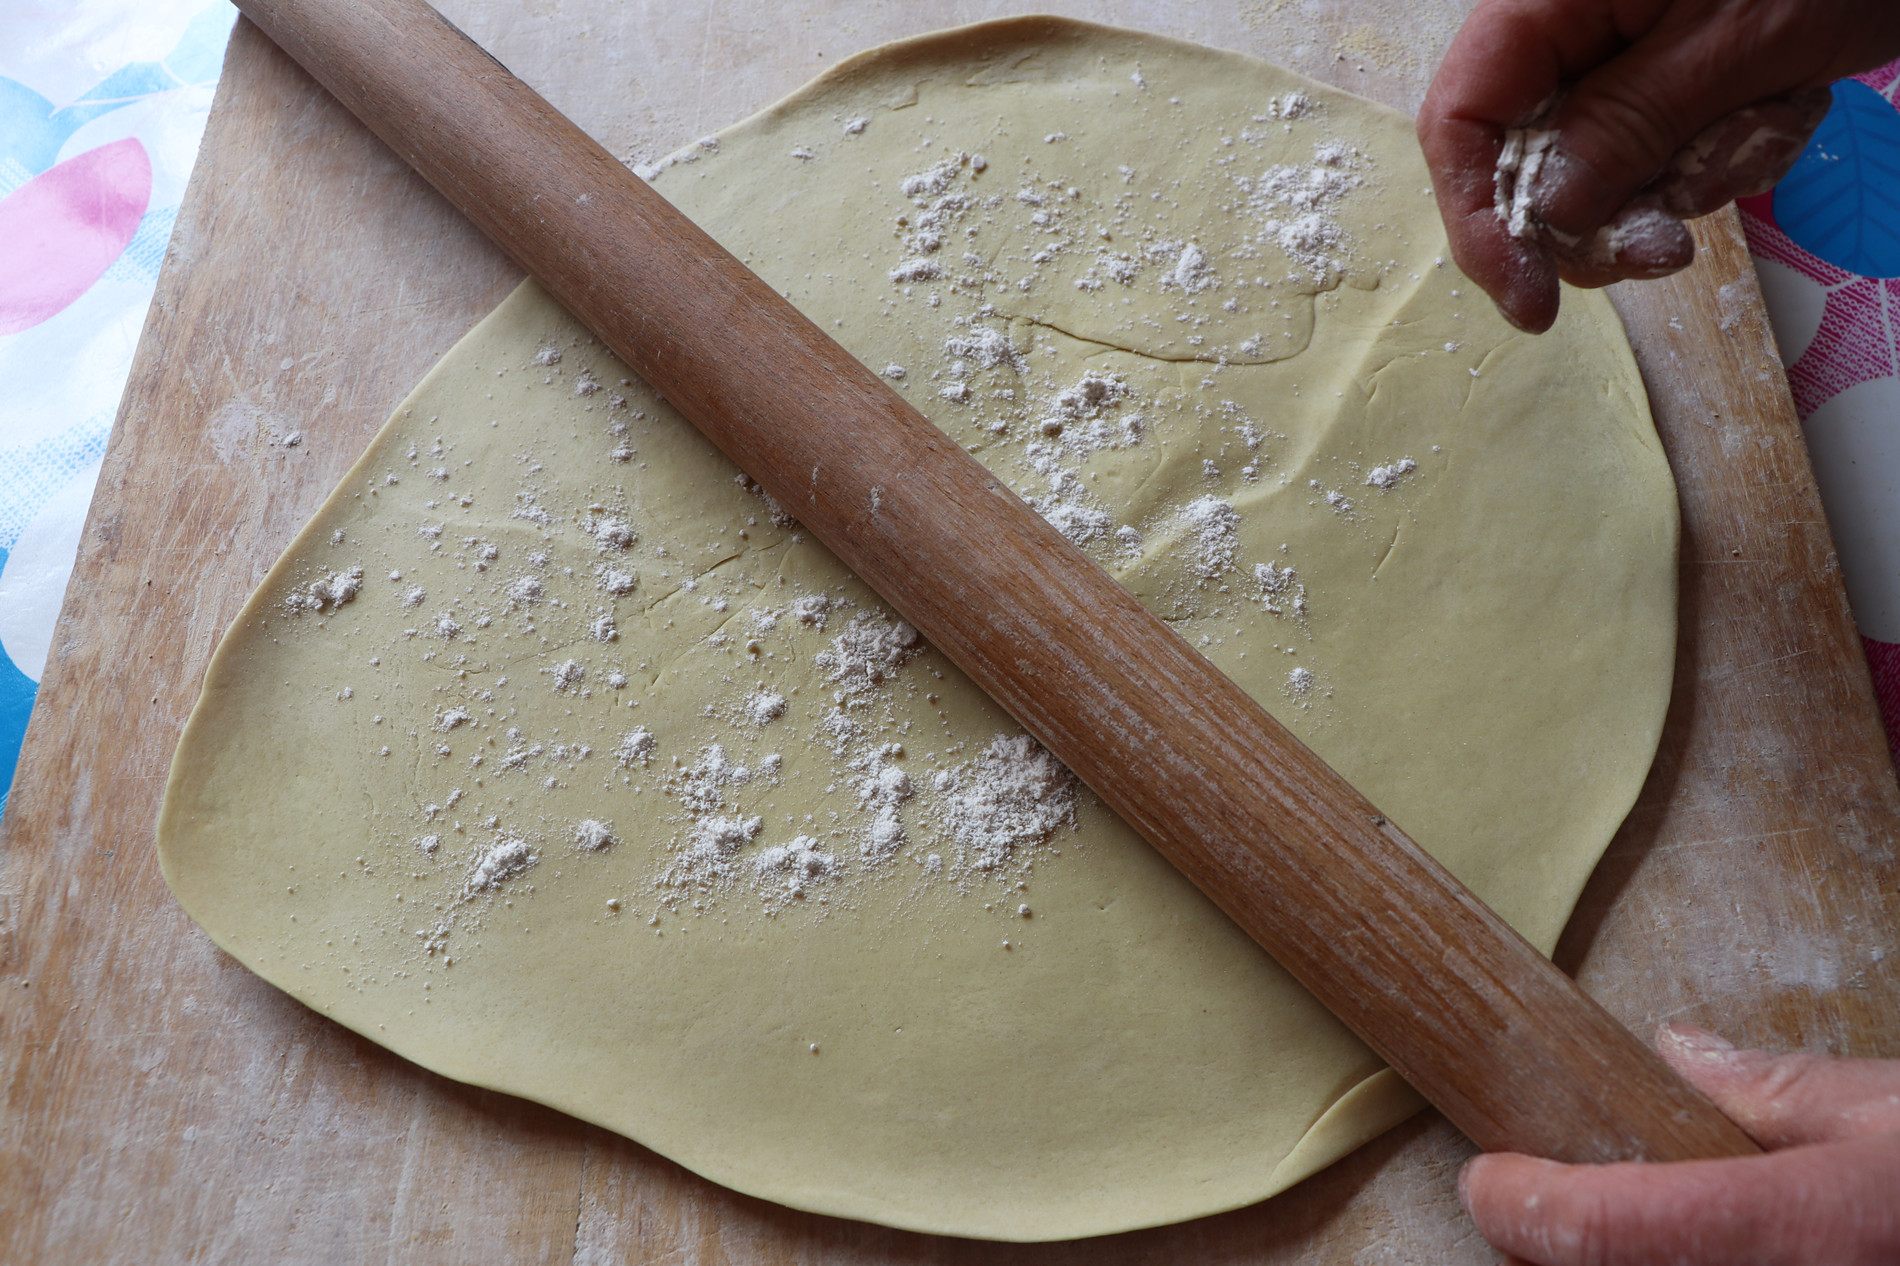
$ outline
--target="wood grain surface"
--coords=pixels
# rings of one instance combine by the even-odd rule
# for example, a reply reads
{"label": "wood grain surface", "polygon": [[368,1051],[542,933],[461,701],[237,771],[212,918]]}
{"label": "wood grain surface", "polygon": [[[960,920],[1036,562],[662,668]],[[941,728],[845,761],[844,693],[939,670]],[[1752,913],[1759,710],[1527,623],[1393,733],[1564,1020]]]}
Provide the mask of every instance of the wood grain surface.
{"label": "wood grain surface", "polygon": [[[945,1262],[963,1261],[1484,1262],[1495,1260],[1458,1212],[1451,1179],[1469,1147],[1439,1119],[1419,1118],[1281,1197],[1219,1218],[1083,1244],[1006,1247],[924,1237],[790,1212],[715,1188],[627,1141],[526,1103],[444,1082],[315,1017],[216,952],[168,898],[149,845],[169,753],[216,639],[264,570],[416,377],[514,283],[513,269],[257,33],[241,24],[108,457],[10,803],[0,852],[0,1057],[8,1101],[0,1127],[0,1260],[26,1262],[227,1260]],[[1801,440],[1734,220],[1701,225],[1705,257],[1688,275],[1619,294],[1684,500],[1683,626],[1677,689],[1656,770],[1569,927],[1557,959],[1618,1017],[1645,1033],[1663,1019],[1697,1019],[1745,1042],[1864,1054],[1900,1054],[1893,939],[1900,912],[1899,799]],[[1002,7],[824,3],[780,19],[767,7],[469,4],[447,12],[621,157],[652,157],[786,91],[831,60],[879,39],[1005,12]],[[1056,6],[1070,12],[1244,49],[1409,109],[1460,14],[1453,5],[1397,16],[1368,3],[1184,11],[1158,4]]]}

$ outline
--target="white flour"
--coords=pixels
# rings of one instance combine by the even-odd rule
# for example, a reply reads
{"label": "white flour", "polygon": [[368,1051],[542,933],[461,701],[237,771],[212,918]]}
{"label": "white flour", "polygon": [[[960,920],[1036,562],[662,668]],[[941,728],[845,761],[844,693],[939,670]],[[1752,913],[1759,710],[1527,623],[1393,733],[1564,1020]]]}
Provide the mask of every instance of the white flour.
{"label": "white flour", "polygon": [[791,605],[791,612],[801,625],[823,630],[831,607],[831,600],[825,594],[810,594],[797,597]]}
{"label": "white flour", "polygon": [[1296,570],[1290,565],[1276,570],[1275,565],[1270,562],[1255,565],[1254,576],[1260,587],[1260,603],[1269,614],[1303,616],[1307,610],[1307,598],[1305,586],[1299,581]]}
{"label": "white flour", "polygon": [[761,688],[748,695],[741,705],[741,712],[753,725],[764,727],[783,716],[787,707],[787,700],[784,695]]}
{"label": "white flour", "polygon": [[364,571],[363,567],[354,567],[319,579],[309,584],[302,593],[294,593],[285,599],[286,608],[293,611],[306,610],[321,612],[340,607],[353,601],[361,590]]}
{"label": "white flour", "polygon": [[636,764],[643,767],[648,766],[657,745],[654,735],[646,727],[636,727],[622,738],[614,752],[617,762],[623,767],[631,767]]}
{"label": "white flour", "polygon": [[593,523],[590,531],[604,552],[630,548],[639,538],[632,526],[619,518],[605,517]]}
{"label": "white flour", "polygon": [[1197,244],[1190,242],[1181,246],[1173,265],[1161,278],[1162,288],[1174,287],[1189,295],[1198,294],[1215,286],[1217,281],[1202,249]]}
{"label": "white flour", "polygon": [[986,370],[1006,366],[1020,374],[1028,369],[1021,350],[1013,345],[1005,333],[989,327],[972,327],[967,333],[950,336],[945,343],[945,352],[954,357],[972,362],[979,368]]}
{"label": "white flour", "polygon": [[1333,214],[1338,202],[1366,183],[1358,171],[1368,160],[1345,146],[1329,144],[1316,147],[1313,162],[1303,166],[1275,165],[1253,180],[1242,178],[1238,181],[1258,219],[1260,243],[1277,245],[1295,267],[1319,281],[1327,282],[1345,270],[1349,240]]}
{"label": "white flour", "polygon": [[572,833],[575,844],[580,850],[588,852],[601,852],[616,843],[610,824],[593,819],[585,819],[576,824]]}
{"label": "white flour", "polygon": [[1185,506],[1179,514],[1191,553],[1192,570],[1202,579],[1212,580],[1233,567],[1239,546],[1238,535],[1240,516],[1231,504],[1212,495],[1201,497]]}
{"label": "white flour", "polygon": [[1020,851],[1042,842],[1059,827],[1075,820],[1075,783],[1072,773],[1034,739],[1025,735],[997,735],[975,760],[955,769],[940,771],[933,780],[934,806],[946,833],[958,844],[963,865],[983,872],[1004,866]]}
{"label": "white flour", "polygon": [[1096,452],[1131,447],[1139,443],[1148,423],[1142,414],[1122,408],[1133,392],[1121,374],[1088,372],[1073,386],[1059,391],[1050,399],[1045,415],[1035,428],[1036,439],[1023,448],[1024,462],[1047,481],[1048,495],[1028,498],[1029,504],[1056,529],[1078,545],[1107,537],[1116,527],[1112,516],[1093,501],[1082,477],[1081,464]]}
{"label": "white flour", "polygon": [[760,850],[754,862],[755,875],[762,880],[781,882],[786,896],[793,898],[803,897],[809,884],[838,876],[840,869],[837,857],[821,849],[819,840],[800,834],[790,844],[769,846]]}
{"label": "white flour", "polygon": [[1031,506],[1066,538],[1079,545],[1105,537],[1113,524],[1112,517],[1105,511],[1093,508],[1076,500],[1061,500],[1057,498],[1044,498],[1030,501]]}
{"label": "white flour", "polygon": [[851,695],[873,690],[923,648],[922,638],[908,622],[867,614],[855,617],[845,631],[814,658],[826,681],[838,686],[842,695]]}
{"label": "white flour", "polygon": [[861,846],[864,856],[875,861],[890,857],[906,840],[899,807],[913,795],[914,789],[910,778],[899,766],[888,762],[901,755],[901,748],[893,744],[886,744],[867,756],[851,763],[852,767],[863,772],[857,786],[860,803],[873,817]]}
{"label": "white flour", "polygon": [[738,853],[758,836],[763,824],[762,816],[747,817],[708,815],[697,821],[689,835],[686,849],[672,878],[676,884],[701,883],[732,877],[735,873],[733,862]]}
{"label": "white flour", "polygon": [[464,888],[466,893],[471,894],[493,890],[506,881],[518,876],[538,862],[539,857],[527,840],[518,835],[504,834],[483,851],[466,877]]}
{"label": "white flour", "polygon": [[704,814],[723,807],[726,787],[742,786],[751,781],[751,769],[729,761],[723,744],[713,743],[703,748],[696,762],[679,776],[679,793],[682,804],[693,814]]}
{"label": "white flour", "polygon": [[1512,236],[1519,239],[1532,238],[1543,227],[1536,204],[1542,191],[1541,179],[1558,137],[1556,129],[1531,128],[1509,129],[1494,171],[1494,209]]}
{"label": "white flour", "polygon": [[1396,487],[1404,477],[1414,472],[1417,468],[1417,463],[1411,457],[1402,457],[1397,461],[1386,465],[1374,467],[1367,475],[1366,484],[1383,490],[1389,490]]}
{"label": "white flour", "polygon": [[597,584],[602,591],[614,596],[623,596],[632,592],[637,587],[637,575],[633,571],[602,566],[596,573]]}

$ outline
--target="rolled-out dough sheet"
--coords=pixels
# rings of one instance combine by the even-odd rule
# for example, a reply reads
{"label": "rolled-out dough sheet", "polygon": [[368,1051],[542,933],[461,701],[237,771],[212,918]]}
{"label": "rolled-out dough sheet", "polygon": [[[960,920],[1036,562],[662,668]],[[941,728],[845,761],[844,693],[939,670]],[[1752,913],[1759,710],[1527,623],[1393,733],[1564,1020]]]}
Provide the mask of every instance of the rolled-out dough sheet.
{"label": "rolled-out dough sheet", "polygon": [[[158,835],[166,877],[189,912],[236,958],[327,1016],[444,1075],[536,1099],[631,1136],[720,1183],[805,1209],[957,1235],[1033,1240],[1099,1234],[1225,1210],[1278,1192],[1415,1111],[1418,1099],[1226,919],[938,655],[531,283],[486,318],[423,380],[271,572],[220,647],[174,763]],[[1621,327],[1600,294],[1571,294],[1552,334],[1519,336],[1449,264],[1408,119],[1242,56],[1054,19],[1019,19],[915,39],[856,57],[770,109],[642,173],[1069,533],[1546,951],[1647,772],[1671,684],[1677,520],[1674,493]]]}

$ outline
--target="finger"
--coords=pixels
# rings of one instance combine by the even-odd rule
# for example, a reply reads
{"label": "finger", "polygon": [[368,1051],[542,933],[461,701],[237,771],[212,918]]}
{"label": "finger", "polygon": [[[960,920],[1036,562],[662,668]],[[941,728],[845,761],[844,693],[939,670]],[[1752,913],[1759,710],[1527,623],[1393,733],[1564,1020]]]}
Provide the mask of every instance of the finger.
{"label": "finger", "polygon": [[1695,249],[1692,235],[1681,221],[1661,208],[1652,197],[1640,197],[1624,207],[1609,224],[1573,244],[1555,244],[1553,250],[1562,280],[1583,288],[1596,288],[1622,280],[1659,278],[1676,272],[1693,262]]}
{"label": "finger", "polygon": [[1790,1266],[1892,1263],[1900,1251],[1900,1142],[1900,1137],[1884,1136],[1792,1149],[1759,1157],[1664,1164],[1628,1163],[1598,1166],[1570,1166],[1509,1154],[1482,1155],[1469,1162],[1460,1178],[1460,1194],[1486,1241],[1507,1253],[1539,1266]]}
{"label": "finger", "polygon": [[1672,214],[1685,219],[1706,214],[1736,198],[1772,189],[1793,165],[1832,104],[1832,93],[1823,87],[1748,105],[1712,123],[1672,156],[1662,175],[1645,192]]}
{"label": "finger", "polygon": [[1623,280],[1659,278],[1685,268],[1694,260],[1694,239],[1682,221],[1707,214],[1738,197],[1771,188],[1795,161],[1832,103],[1831,93],[1824,88],[1748,105],[1717,120],[1675,153],[1661,176],[1618,211],[1608,224],[1572,243],[1553,236],[1551,246],[1563,282],[1592,289]]}
{"label": "finger", "polygon": [[[1435,184],[1435,192],[1453,258],[1465,275],[1492,297],[1507,320],[1522,330],[1541,332],[1553,324],[1559,305],[1558,268],[1547,246],[1539,241],[1514,237],[1496,212],[1488,183],[1479,198],[1455,180],[1448,185]],[[1474,128],[1466,128],[1441,143],[1468,146],[1477,156],[1486,153],[1486,139]],[[1496,146],[1491,144],[1488,157],[1477,157],[1487,174],[1496,163]]]}
{"label": "finger", "polygon": [[1737,1050],[1719,1036],[1691,1026],[1672,1026],[1659,1031],[1656,1044],[1663,1057],[1758,1142],[1771,1149],[1884,1134],[1900,1134],[1900,1061],[1831,1058],[1802,1054],[1776,1056],[1759,1050]]}

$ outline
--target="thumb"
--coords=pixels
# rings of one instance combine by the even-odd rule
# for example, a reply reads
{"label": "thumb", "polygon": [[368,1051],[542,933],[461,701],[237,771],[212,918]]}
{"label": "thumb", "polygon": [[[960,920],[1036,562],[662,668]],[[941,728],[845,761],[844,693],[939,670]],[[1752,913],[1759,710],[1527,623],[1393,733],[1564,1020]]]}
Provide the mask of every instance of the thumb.
{"label": "thumb", "polygon": [[1689,1026],[1664,1026],[1655,1042],[1664,1059],[1765,1148],[1772,1149],[1900,1132],[1900,1061],[1834,1058],[1802,1054],[1776,1056],[1759,1050],[1738,1050],[1714,1034]]}
{"label": "thumb", "polygon": [[1468,1162],[1459,1179],[1460,1196],[1482,1235],[1496,1248],[1537,1266],[1813,1266],[1868,1266],[1900,1260],[1900,1208],[1892,1198],[1900,1183],[1900,1138],[1865,1138],[1725,1160],[1571,1166],[1505,1153],[1481,1155]]}

